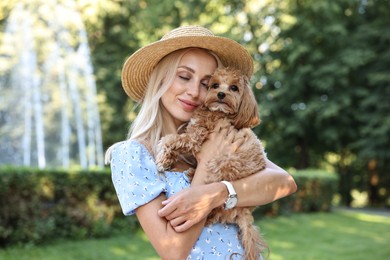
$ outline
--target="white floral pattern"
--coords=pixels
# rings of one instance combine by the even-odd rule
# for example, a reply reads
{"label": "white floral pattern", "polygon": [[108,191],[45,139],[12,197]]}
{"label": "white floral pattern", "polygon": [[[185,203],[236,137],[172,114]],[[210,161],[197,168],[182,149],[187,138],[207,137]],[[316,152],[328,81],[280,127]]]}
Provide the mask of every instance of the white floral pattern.
{"label": "white floral pattern", "polygon": [[[135,209],[149,202],[158,196],[162,191],[168,197],[190,186],[189,180],[185,174],[181,172],[165,172],[165,177],[158,174],[154,158],[143,145],[135,141],[124,141],[115,145],[112,151],[111,167],[112,175],[112,179],[120,204],[125,215],[130,215],[134,214]],[[192,249],[190,254],[187,259],[229,259],[230,255],[237,252],[238,254],[233,255],[233,259],[242,259],[243,249],[241,243],[238,237],[238,229],[236,225],[225,225],[217,223],[204,228],[200,236]]]}

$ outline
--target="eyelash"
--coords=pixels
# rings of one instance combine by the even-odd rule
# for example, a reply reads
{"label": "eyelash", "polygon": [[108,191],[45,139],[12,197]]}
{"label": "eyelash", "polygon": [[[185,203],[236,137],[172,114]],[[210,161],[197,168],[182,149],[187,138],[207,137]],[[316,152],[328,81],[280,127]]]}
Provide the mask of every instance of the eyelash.
{"label": "eyelash", "polygon": [[[189,81],[190,79],[190,77],[182,76],[179,75],[179,78],[185,81]],[[201,82],[201,85],[207,88],[208,88],[208,83],[205,83]]]}

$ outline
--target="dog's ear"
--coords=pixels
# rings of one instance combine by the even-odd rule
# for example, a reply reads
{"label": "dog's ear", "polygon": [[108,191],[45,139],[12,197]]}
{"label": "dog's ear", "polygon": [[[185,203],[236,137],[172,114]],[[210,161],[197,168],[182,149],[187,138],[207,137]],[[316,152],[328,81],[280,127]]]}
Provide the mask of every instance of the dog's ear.
{"label": "dog's ear", "polygon": [[252,90],[250,86],[249,81],[247,77],[243,76],[243,81],[244,91],[239,109],[237,114],[234,119],[234,124],[237,129],[246,128],[252,128],[260,124],[260,117],[256,100]]}

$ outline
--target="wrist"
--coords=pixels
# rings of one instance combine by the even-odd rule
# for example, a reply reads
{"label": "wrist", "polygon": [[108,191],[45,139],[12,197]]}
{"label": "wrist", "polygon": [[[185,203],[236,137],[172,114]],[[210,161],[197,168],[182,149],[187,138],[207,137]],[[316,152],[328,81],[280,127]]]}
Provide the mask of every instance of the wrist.
{"label": "wrist", "polygon": [[238,200],[237,194],[234,188],[233,184],[228,181],[224,180],[225,181],[221,181],[226,187],[228,191],[228,195],[224,204],[224,209],[227,210],[233,209],[237,204]]}
{"label": "wrist", "polygon": [[207,168],[202,165],[200,165],[198,164],[195,170],[195,172],[191,182],[191,186],[194,185],[201,185],[206,184],[207,173],[206,169]]}
{"label": "wrist", "polygon": [[211,188],[216,192],[214,198],[213,203],[213,208],[223,207],[226,201],[226,199],[229,193],[226,187],[223,183],[219,182],[214,182],[216,183],[212,183],[212,187]]}

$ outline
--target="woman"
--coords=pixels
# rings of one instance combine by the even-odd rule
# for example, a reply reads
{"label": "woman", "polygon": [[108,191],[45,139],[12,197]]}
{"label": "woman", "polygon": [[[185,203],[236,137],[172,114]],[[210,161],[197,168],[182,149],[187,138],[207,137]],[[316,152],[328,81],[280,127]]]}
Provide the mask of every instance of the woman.
{"label": "woman", "polygon": [[[197,166],[194,178],[190,184],[185,172],[191,163],[183,158],[172,171],[161,174],[157,172],[154,158],[160,138],[168,134],[175,133],[190,119],[193,112],[203,101],[205,97],[209,78],[217,67],[228,66],[240,68],[249,78],[253,71],[253,62],[247,51],[239,44],[229,39],[215,36],[207,29],[197,26],[188,26],[178,28],[166,34],[161,40],[140,49],[127,59],[122,70],[122,80],[124,89],[130,98],[143,104],[141,109],[129,132],[129,140],[118,143],[111,147],[107,153],[111,158],[112,178],[124,215],[136,214],[142,227],[153,246],[162,259],[214,259],[219,256],[223,259],[230,256],[239,258],[244,254],[236,226],[217,224],[205,227],[205,221],[209,212],[215,207],[242,207],[263,205],[295,192],[297,186],[290,175],[267,159],[267,168],[260,173],[231,183],[221,183],[203,184],[208,173],[204,167],[211,158],[240,149],[241,140],[235,140],[236,129],[218,127],[203,146],[197,157]],[[239,200],[231,200],[233,194]]]}

